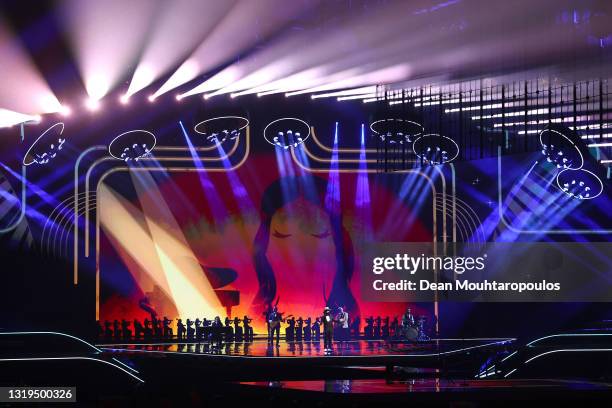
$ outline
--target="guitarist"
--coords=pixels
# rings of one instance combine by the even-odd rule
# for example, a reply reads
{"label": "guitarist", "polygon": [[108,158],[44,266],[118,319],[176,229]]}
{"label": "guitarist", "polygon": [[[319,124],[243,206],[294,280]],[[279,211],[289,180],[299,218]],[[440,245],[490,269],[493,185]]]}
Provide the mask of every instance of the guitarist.
{"label": "guitarist", "polygon": [[279,343],[280,331],[280,325],[281,321],[283,321],[282,317],[282,313],[278,312],[277,306],[276,305],[268,314],[266,319],[268,327],[268,342],[272,342],[276,333],[276,342]]}

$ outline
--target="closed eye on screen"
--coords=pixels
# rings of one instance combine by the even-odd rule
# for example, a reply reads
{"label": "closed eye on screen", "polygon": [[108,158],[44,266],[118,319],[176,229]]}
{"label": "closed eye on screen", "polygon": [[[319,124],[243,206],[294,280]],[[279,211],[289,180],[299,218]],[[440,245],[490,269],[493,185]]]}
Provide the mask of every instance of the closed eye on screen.
{"label": "closed eye on screen", "polygon": [[[330,231],[326,231],[319,234],[312,234],[310,235],[316,238],[321,239],[322,239],[326,238],[330,236]],[[285,234],[280,232],[276,230],[274,230],[273,235],[274,237],[283,239],[291,236],[291,234]]]}
{"label": "closed eye on screen", "polygon": [[291,236],[291,234],[285,234],[281,233],[276,230],[274,230],[273,235],[274,237],[279,238],[287,238]]}

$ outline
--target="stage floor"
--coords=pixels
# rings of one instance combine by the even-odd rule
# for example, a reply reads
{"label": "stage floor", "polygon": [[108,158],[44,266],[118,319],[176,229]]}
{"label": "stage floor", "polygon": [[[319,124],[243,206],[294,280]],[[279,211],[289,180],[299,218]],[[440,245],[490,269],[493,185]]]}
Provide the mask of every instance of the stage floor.
{"label": "stage floor", "polygon": [[612,385],[604,383],[574,380],[550,380],[544,379],[532,380],[481,380],[459,379],[427,378],[406,380],[370,379],[317,380],[253,382],[246,381],[239,384],[255,387],[313,392],[352,394],[379,394],[449,392],[467,392],[483,390],[518,389],[536,388],[541,389],[557,390],[575,389],[587,390],[612,391]]}
{"label": "stage floor", "polygon": [[341,357],[345,358],[354,357],[369,358],[392,357],[439,357],[460,354],[490,347],[501,347],[508,346],[516,339],[510,338],[468,338],[464,339],[439,339],[418,343],[398,341],[370,340],[354,340],[342,343],[334,342],[333,352],[329,353],[325,352],[322,341],[315,341],[287,342],[282,340],[278,343],[270,343],[264,339],[247,342],[239,342],[225,343],[219,347],[206,343],[189,342],[169,343],[144,342],[140,343],[105,343],[96,345],[106,351],[113,352],[169,354],[202,355],[264,359],[271,358],[292,358]]}

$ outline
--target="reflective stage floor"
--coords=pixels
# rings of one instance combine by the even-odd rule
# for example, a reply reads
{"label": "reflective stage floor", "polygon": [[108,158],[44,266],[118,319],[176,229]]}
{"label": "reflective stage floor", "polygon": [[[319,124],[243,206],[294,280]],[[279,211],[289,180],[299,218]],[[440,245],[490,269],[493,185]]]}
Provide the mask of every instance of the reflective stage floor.
{"label": "reflective stage floor", "polygon": [[358,357],[362,358],[383,357],[408,357],[421,358],[446,356],[495,347],[503,347],[512,343],[516,339],[508,338],[469,338],[465,339],[440,339],[417,343],[411,342],[375,340],[354,340],[342,343],[334,341],[334,348],[331,353],[325,352],[322,341],[313,341],[287,342],[283,340],[271,343],[264,339],[247,342],[237,342],[227,343],[217,346],[206,343],[189,342],[171,343],[150,342],[136,343],[103,343],[97,345],[104,350],[113,352],[174,354],[252,358],[299,358],[334,357],[351,358]]}
{"label": "reflective stage floor", "polygon": [[612,384],[599,382],[564,380],[551,380],[545,379],[533,380],[482,380],[460,379],[426,378],[403,380],[378,379],[315,380],[283,381],[239,382],[243,385],[264,388],[300,391],[350,394],[374,394],[407,393],[457,392],[529,388],[547,389],[551,391],[555,389],[562,390],[570,389],[612,391]]}

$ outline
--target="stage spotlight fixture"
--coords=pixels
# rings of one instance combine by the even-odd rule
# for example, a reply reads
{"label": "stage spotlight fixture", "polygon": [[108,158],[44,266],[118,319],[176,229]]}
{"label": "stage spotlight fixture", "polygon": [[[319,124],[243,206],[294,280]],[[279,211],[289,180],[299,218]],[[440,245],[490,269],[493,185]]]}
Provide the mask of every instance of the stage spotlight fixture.
{"label": "stage spotlight fixture", "polygon": [[62,137],[64,129],[64,123],[58,122],[46,129],[31,145],[24,156],[23,163],[24,166],[28,166],[34,164],[44,165],[56,157],[58,152],[62,150],[64,144],[66,139]]}
{"label": "stage spotlight fixture", "polygon": [[296,147],[307,139],[310,135],[310,125],[306,122],[300,119],[294,118],[282,118],[270,122],[264,129],[264,138],[272,145],[283,148],[286,150],[290,147]]}
{"label": "stage spotlight fixture", "polygon": [[122,133],[114,138],[109,144],[108,149],[110,155],[115,158],[126,162],[133,161],[137,161],[144,157],[149,157],[156,144],[156,138],[152,132],[140,129],[136,129]]}
{"label": "stage spotlight fixture", "polygon": [[129,95],[125,94],[119,98],[120,103],[124,105],[127,105],[129,103],[129,99],[130,99]]}
{"label": "stage spotlight fixture", "polygon": [[240,136],[242,130],[246,128],[249,124],[248,119],[238,116],[223,116],[205,120],[199,123],[194,126],[194,131],[199,134],[204,136],[206,142],[210,144],[220,144],[228,140],[234,140]]}
{"label": "stage spotlight fixture", "polygon": [[448,137],[437,134],[427,134],[417,138],[413,143],[413,151],[417,157],[423,160],[424,163],[434,165],[442,164],[450,162],[459,156],[459,148],[456,142]]}
{"label": "stage spotlight fixture", "polygon": [[564,193],[570,197],[581,200],[587,200],[595,198],[602,194],[604,185],[602,181],[597,175],[590,171],[585,169],[564,169],[559,172],[556,178],[557,185]]}
{"label": "stage spotlight fixture", "polygon": [[389,118],[387,119],[377,120],[370,125],[370,129],[374,134],[378,135],[383,142],[386,140],[391,144],[398,144],[411,143],[414,137],[420,136],[424,132],[424,127],[420,124],[414,121],[403,119]]}
{"label": "stage spotlight fixture", "polygon": [[155,102],[156,98],[156,96],[152,94],[153,95],[149,95],[147,99],[148,99],[148,101],[152,103]]}
{"label": "stage spotlight fixture", "polygon": [[85,101],[85,105],[88,110],[93,111],[97,111],[100,107],[100,101],[96,99],[90,98]]}
{"label": "stage spotlight fixture", "polygon": [[177,101],[181,101],[184,97],[181,94],[177,94],[175,97],[175,98]]}
{"label": "stage spotlight fixture", "polygon": [[540,132],[539,137],[542,154],[546,157],[546,161],[553,164],[559,169],[572,169],[574,170],[582,168],[584,164],[584,156],[578,144],[582,143],[579,137],[575,132],[568,128],[559,126],[557,127],[549,127]]}
{"label": "stage spotlight fixture", "polygon": [[105,96],[108,91],[110,86],[107,80],[100,76],[96,76],[86,82],[86,89],[88,94],[91,99],[98,100]]}
{"label": "stage spotlight fixture", "polygon": [[66,105],[62,105],[59,111],[59,112],[62,116],[66,117],[70,116],[70,115],[72,111],[70,107]]}

